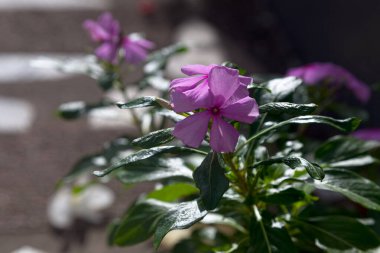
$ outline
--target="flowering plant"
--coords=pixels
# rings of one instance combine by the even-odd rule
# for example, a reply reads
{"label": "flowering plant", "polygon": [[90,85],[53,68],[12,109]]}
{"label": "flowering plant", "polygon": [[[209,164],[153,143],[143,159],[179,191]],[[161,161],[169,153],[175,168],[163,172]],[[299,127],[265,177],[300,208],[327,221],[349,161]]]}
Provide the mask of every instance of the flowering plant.
{"label": "flowering plant", "polygon": [[[127,186],[144,182],[154,182],[155,189],[142,195],[122,216],[110,225],[108,242],[112,245],[128,246],[143,242],[152,237],[154,246],[157,250],[165,236],[172,230],[189,229],[189,236],[177,242],[170,252],[341,252],[349,250],[356,253],[380,247],[380,240],[376,230],[376,211],[380,211],[380,186],[362,176],[363,168],[372,169],[377,163],[379,142],[359,139],[346,134],[355,130],[361,122],[358,118],[337,119],[312,113],[320,111],[310,95],[315,86],[302,85],[321,81],[324,77],[313,78],[298,71],[290,72],[289,76],[272,79],[252,77],[231,62],[220,65],[189,65],[181,68],[186,77],[175,79],[159,90],[160,96],[146,96],[135,98],[124,96],[124,100],[116,105],[122,110],[132,110],[136,124],[140,129],[141,115],[135,109],[150,108],[144,113],[161,119],[159,126],[151,119],[151,131],[140,131],[141,136],[132,140],[128,137],[119,138],[109,143],[101,152],[85,158],[65,177],[64,182],[72,182],[78,175],[91,171],[98,177],[114,178]],[[143,78],[139,81],[140,89],[157,86],[152,84],[152,76],[164,79],[163,71],[170,56],[184,50],[179,46],[172,46],[156,52],[146,59]],[[96,53],[100,61],[107,60],[117,67],[100,65],[106,76],[118,76],[109,82],[108,89],[117,89],[124,94],[129,88],[121,82],[120,61],[114,61],[114,57],[105,57],[98,49]],[[102,16],[97,25],[91,21],[85,25],[95,39],[101,38],[102,47],[113,43],[109,32],[103,32],[111,18]],[[65,118],[77,118],[98,107],[84,104],[80,107],[62,105],[58,113]],[[368,97],[367,91],[360,88],[363,84],[340,69],[345,79],[336,79],[339,83],[347,81],[356,92],[364,92],[358,98],[365,101]],[[127,62],[134,63],[127,55],[135,50],[124,47]],[[113,23],[112,34],[119,34],[119,26]],[[113,102],[102,102],[97,106],[110,106]],[[338,76],[328,67],[328,75]],[[98,80],[101,84],[104,76],[98,76]]]}

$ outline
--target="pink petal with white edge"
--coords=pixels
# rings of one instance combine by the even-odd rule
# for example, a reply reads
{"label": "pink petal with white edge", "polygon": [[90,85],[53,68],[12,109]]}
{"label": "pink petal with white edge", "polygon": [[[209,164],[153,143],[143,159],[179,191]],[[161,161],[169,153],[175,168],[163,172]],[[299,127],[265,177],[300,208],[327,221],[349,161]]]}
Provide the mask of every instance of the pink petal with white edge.
{"label": "pink petal with white edge", "polygon": [[176,124],[173,133],[174,136],[179,139],[185,144],[191,147],[199,147],[203,140],[205,136],[208,129],[208,125],[211,116],[209,112],[205,111],[206,112],[195,113],[197,114],[192,115],[181,121]]}
{"label": "pink petal with white edge", "polygon": [[238,141],[239,134],[238,132],[233,126],[226,122],[220,117],[213,117],[213,122],[210,135],[210,144],[212,149],[216,152],[233,152],[235,149],[236,145]]}
{"label": "pink petal with white edge", "polygon": [[183,73],[190,76],[193,75],[200,75],[198,74],[208,75],[212,68],[218,65],[211,65],[207,66],[205,65],[195,64],[193,65],[188,65],[181,68],[182,73]]}
{"label": "pink petal with white edge", "polygon": [[220,106],[231,97],[240,86],[239,77],[238,71],[233,69],[218,66],[213,68],[210,73],[208,78],[210,90],[214,97],[214,106]]}
{"label": "pink petal with white edge", "polygon": [[229,119],[235,120],[240,122],[249,123],[249,124],[253,122],[258,118],[259,114],[259,110],[258,106],[256,102],[253,98],[247,96],[247,97],[244,98],[239,100],[234,103],[231,104],[226,107],[221,109],[221,115]]}
{"label": "pink petal with white edge", "polygon": [[173,80],[170,85],[170,89],[173,89],[177,91],[184,91],[195,88],[199,83],[207,78],[207,76],[193,76],[195,77],[178,78]]}

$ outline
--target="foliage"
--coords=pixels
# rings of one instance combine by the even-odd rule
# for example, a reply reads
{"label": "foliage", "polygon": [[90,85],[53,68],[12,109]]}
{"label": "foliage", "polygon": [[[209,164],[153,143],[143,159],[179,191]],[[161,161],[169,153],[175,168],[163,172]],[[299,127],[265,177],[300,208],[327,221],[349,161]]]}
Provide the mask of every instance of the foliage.
{"label": "foliage", "polygon": [[[362,222],[368,209],[380,211],[380,186],[363,176],[377,163],[379,142],[360,140],[349,135],[333,135],[337,133],[348,134],[358,127],[360,120],[356,118],[337,119],[333,117],[319,115],[322,111],[317,105],[322,99],[317,100],[307,94],[317,86],[305,86],[300,78],[288,77],[255,81],[248,85],[249,95],[259,103],[260,117],[251,124],[231,121],[240,134],[235,152],[217,153],[210,148],[209,134],[199,148],[184,147],[173,135],[173,125],[194,113],[176,113],[168,101],[169,81],[164,79],[163,72],[170,57],[186,50],[180,45],[173,45],[154,52],[147,60],[143,67],[144,73],[142,79],[137,82],[140,90],[159,87],[159,96],[128,97],[128,86],[124,83],[120,66],[101,61],[97,63],[107,76],[96,77],[100,88],[117,90],[124,95],[124,101],[120,102],[103,100],[96,104],[76,103],[65,104],[60,107],[58,115],[69,120],[83,116],[96,108],[108,106],[117,106],[122,110],[130,110],[140,136],[133,139],[131,134],[110,142],[101,152],[83,158],[66,177],[66,182],[89,170],[99,177],[107,176],[127,185],[151,181],[161,187],[140,195],[139,200],[129,207],[119,221],[114,222],[110,230],[109,244],[123,246],[135,245],[152,237],[154,246],[157,250],[166,234],[173,230],[191,228],[191,236],[176,245],[171,252],[318,252],[325,251],[338,252],[349,250],[356,252],[369,250],[380,246],[379,236],[368,223]],[[334,192],[345,203],[354,203],[353,217],[346,216],[345,207],[332,203],[325,191]],[[158,125],[152,120],[147,132],[141,126],[142,118],[135,110],[146,106],[146,116],[160,120]],[[165,83],[164,87],[155,83],[153,77],[160,77],[160,84]],[[236,64],[226,63],[227,67],[239,69]],[[193,162],[195,157],[202,158],[202,162]]]}

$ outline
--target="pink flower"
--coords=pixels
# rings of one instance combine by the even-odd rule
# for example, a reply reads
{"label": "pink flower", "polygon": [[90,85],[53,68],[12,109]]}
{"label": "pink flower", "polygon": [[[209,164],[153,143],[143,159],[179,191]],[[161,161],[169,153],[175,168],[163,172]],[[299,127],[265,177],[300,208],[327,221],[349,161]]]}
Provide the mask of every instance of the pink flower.
{"label": "pink flower", "polygon": [[126,61],[133,64],[137,64],[141,62],[146,60],[148,53],[147,55],[147,50],[155,48],[154,47],[154,43],[140,37],[133,34],[132,34],[128,36],[125,36],[122,43],[122,47],[124,48],[124,52]]}
{"label": "pink flower", "polygon": [[[182,67],[181,71],[189,77],[175,79],[171,82],[170,86],[171,94],[171,98],[175,112],[186,112],[191,111],[192,105],[194,102],[198,103],[202,103],[202,100],[207,99],[209,94],[209,88],[208,84],[210,71],[219,65],[214,64],[209,66],[201,65],[189,65]],[[252,78],[243,76],[239,76],[239,80],[240,84],[238,91],[241,97],[249,95],[246,86],[252,82]]]}
{"label": "pink flower", "polygon": [[97,21],[87,20],[83,23],[83,27],[88,31],[92,39],[96,42],[100,43],[100,45],[95,51],[96,56],[101,59],[109,62],[114,63],[117,59],[121,35],[121,31],[120,26],[118,21],[114,19],[111,14],[107,12],[100,15]]}
{"label": "pink flower", "polygon": [[363,103],[368,101],[370,97],[370,90],[368,86],[364,83],[359,80],[352,74],[342,67],[331,63],[318,63],[318,62],[295,68],[291,69],[287,72],[286,76],[295,76],[303,79],[306,84],[313,85],[325,80],[330,83],[337,84],[343,84],[354,93],[355,96]]}
{"label": "pink flower", "polygon": [[352,135],[359,139],[366,140],[371,140],[380,141],[380,128],[368,128],[366,129],[362,129],[354,132]]}
{"label": "pink flower", "polygon": [[[189,111],[200,110],[176,124],[173,135],[189,146],[194,147],[198,147],[204,138],[208,130],[209,123],[211,122],[210,141],[211,148],[217,152],[233,152],[237,143],[239,135],[238,131],[223,119],[225,118],[251,124],[259,115],[258,106],[255,100],[242,91],[242,87],[237,70],[219,66],[213,66],[207,74],[208,81],[201,84],[210,92],[205,92],[204,99],[187,100],[185,106],[181,105],[181,100],[173,101],[175,108],[185,108]],[[183,72],[189,74],[202,72],[204,75],[208,69],[203,67],[195,72],[196,67],[192,65],[191,69],[183,68]],[[181,94],[177,90],[176,93]]]}

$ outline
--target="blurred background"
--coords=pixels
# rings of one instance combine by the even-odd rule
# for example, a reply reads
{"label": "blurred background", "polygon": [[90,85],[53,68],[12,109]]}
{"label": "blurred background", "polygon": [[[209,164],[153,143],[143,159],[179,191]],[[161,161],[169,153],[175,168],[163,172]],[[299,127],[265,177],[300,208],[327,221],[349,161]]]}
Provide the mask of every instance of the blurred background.
{"label": "blurred background", "polygon": [[[73,235],[83,235],[87,229],[86,225],[79,226],[79,230],[65,232],[52,228],[47,219],[47,207],[59,179],[66,174],[76,161],[83,156],[101,149],[103,143],[124,133],[128,127],[122,124],[112,125],[88,119],[70,122],[64,121],[54,115],[55,110],[64,102],[80,100],[90,102],[99,100],[101,92],[90,78],[66,74],[51,70],[33,68],[30,63],[42,55],[55,59],[61,59],[68,56],[78,60],[93,49],[87,33],[82,29],[82,22],[86,19],[95,19],[102,12],[108,10],[118,19],[126,32],[143,32],[148,39],[155,42],[158,48],[180,40],[190,45],[189,56],[170,63],[168,75],[175,78],[182,63],[220,63],[226,60],[234,62],[253,73],[267,73],[284,74],[288,68],[312,62],[332,62],[343,66],[372,87],[376,88],[380,79],[380,32],[380,2],[376,0],[359,1],[351,0],[325,0],[315,1],[293,0],[133,0],[0,0],[0,253],[15,252],[25,245],[47,252],[59,252],[68,248],[70,252],[149,252],[149,245],[141,245],[126,249],[107,249],[105,231],[103,224],[87,233],[85,246],[70,247]],[[107,212],[106,217],[119,216],[142,189],[143,185],[125,192],[120,185],[111,183],[112,193],[117,200]],[[380,127],[380,119],[377,115],[379,94],[374,93],[366,107],[370,115],[367,127]]]}

